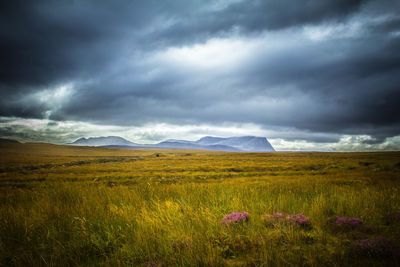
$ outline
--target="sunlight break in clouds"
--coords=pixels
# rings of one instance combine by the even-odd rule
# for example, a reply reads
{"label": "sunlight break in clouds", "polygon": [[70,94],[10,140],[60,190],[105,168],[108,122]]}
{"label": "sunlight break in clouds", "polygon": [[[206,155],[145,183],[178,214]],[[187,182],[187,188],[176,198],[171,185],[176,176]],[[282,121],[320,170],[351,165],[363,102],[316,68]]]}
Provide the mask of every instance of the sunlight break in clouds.
{"label": "sunlight break in clouds", "polygon": [[74,87],[72,83],[67,84],[63,84],[57,87],[53,88],[48,88],[37,91],[30,94],[21,99],[21,102],[26,103],[26,105],[35,105],[44,107],[43,118],[48,119],[55,112],[61,108],[64,104],[68,103],[73,95],[74,91]]}
{"label": "sunlight break in clouds", "polygon": [[253,41],[237,39],[233,39],[212,39],[203,44],[196,44],[191,46],[177,47],[171,47],[166,50],[159,53],[154,56],[154,60],[163,62],[172,65],[176,65],[180,68],[186,68],[187,67],[195,69],[219,69],[219,71],[228,69],[232,66],[236,66],[244,59],[250,55],[259,44]]}

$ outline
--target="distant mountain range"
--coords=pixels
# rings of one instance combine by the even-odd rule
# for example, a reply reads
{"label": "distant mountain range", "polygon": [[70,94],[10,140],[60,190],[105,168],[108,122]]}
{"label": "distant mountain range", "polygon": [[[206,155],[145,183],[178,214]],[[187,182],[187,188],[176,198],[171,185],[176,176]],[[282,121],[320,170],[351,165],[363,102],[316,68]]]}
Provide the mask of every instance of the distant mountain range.
{"label": "distant mountain range", "polygon": [[161,148],[184,149],[194,149],[203,150],[245,152],[271,152],[275,151],[272,146],[265,137],[246,136],[225,138],[208,136],[202,138],[196,141],[192,141],[171,139],[155,144],[139,144],[131,142],[121,137],[115,136],[110,136],[106,137],[99,137],[81,138],[70,144],[70,145],[103,147],[114,148],[128,149],[151,148]]}
{"label": "distant mountain range", "polygon": [[121,137],[115,136],[108,136],[106,137],[99,137],[81,138],[70,144],[73,144],[71,145],[86,146],[111,146],[115,145],[120,146],[136,146],[137,144],[131,142]]}

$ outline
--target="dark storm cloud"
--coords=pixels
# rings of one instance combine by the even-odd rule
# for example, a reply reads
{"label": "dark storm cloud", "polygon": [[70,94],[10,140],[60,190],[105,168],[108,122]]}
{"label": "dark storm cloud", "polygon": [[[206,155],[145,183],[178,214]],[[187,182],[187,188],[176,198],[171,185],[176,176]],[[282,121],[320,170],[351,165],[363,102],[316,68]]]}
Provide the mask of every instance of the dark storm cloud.
{"label": "dark storm cloud", "polygon": [[[176,124],[208,123],[217,125],[223,122],[258,124],[267,128],[271,126],[292,127],[313,133],[329,133],[333,135],[311,135],[300,138],[318,142],[338,141],[338,134],[368,134],[375,138],[366,142],[383,142],[385,138],[400,134],[400,112],[397,101],[400,97],[400,22],[398,1],[325,1],[317,0],[302,2],[285,0],[281,1],[112,1],[4,1],[0,5],[0,116],[15,116],[25,118],[42,118],[48,113],[51,119],[85,121],[114,125],[140,125],[149,122],[164,122]],[[184,61],[182,66],[160,56],[171,48],[190,47],[197,44],[207,45],[211,40],[220,38],[230,40],[241,39],[244,44],[263,39],[267,43],[254,49],[239,64],[208,69],[187,68]],[[53,106],[39,98],[35,93],[61,86],[72,82],[74,91],[68,102]],[[313,41],[302,36],[306,27],[333,27],[334,33],[326,39]],[[346,26],[360,23],[353,36],[343,36],[335,27]],[[287,136],[287,140],[296,140],[295,136]]]}
{"label": "dark storm cloud", "polygon": [[338,19],[358,9],[363,1],[323,1],[308,1],[306,5],[289,1],[246,1],[230,4],[224,8],[215,10],[209,7],[214,1],[144,1],[115,1],[111,2],[101,1],[20,1],[3,1],[0,6],[1,38],[0,55],[2,59],[0,75],[4,90],[14,90],[19,84],[24,89],[37,85],[41,86],[75,78],[84,75],[89,76],[98,74],[121,56],[120,52],[131,52],[137,49],[144,50],[157,44],[165,45],[171,42],[178,44],[195,42],[200,35],[205,41],[208,36],[228,31],[235,27],[239,27],[245,31],[259,31],[267,29],[277,29],[299,24],[316,22],[328,19]]}
{"label": "dark storm cloud", "polygon": [[101,71],[110,64],[114,56],[113,50],[121,45],[120,40],[122,33],[125,29],[124,22],[132,22],[131,27],[142,27],[144,20],[123,19],[140,16],[134,8],[125,9],[125,6],[133,6],[126,3],[117,6],[115,10],[111,4],[79,1],[43,1],[39,2],[29,1],[3,1],[0,9],[1,35],[1,56],[2,60],[0,76],[3,86],[25,89],[29,89],[33,86],[41,86],[90,75]]}
{"label": "dark storm cloud", "polygon": [[174,8],[169,17],[174,21],[171,27],[155,32],[148,37],[152,38],[148,41],[165,44],[167,43],[187,44],[204,41],[207,37],[212,37],[218,35],[226,36],[233,30],[246,34],[258,33],[265,30],[277,30],[288,27],[331,20],[340,20],[359,9],[368,0],[360,0],[320,1],[316,0],[304,2],[287,0],[277,1],[268,1],[257,0],[253,1],[238,1],[224,5],[218,9],[203,8],[208,5],[202,5],[185,2],[173,1],[179,5],[172,5]]}

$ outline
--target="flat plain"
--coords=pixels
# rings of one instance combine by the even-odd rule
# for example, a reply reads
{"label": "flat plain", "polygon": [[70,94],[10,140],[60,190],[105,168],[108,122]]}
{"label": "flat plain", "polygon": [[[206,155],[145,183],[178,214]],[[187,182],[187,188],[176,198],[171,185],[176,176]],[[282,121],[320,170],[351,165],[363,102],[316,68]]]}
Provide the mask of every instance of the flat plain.
{"label": "flat plain", "polygon": [[[398,250],[400,242],[400,152],[338,153],[305,152],[301,153],[235,153],[181,150],[125,150],[29,143],[25,144],[0,144],[0,266],[274,266],[400,266]],[[300,214],[309,220],[307,227],[284,220],[267,221],[266,214]],[[235,212],[248,212],[248,220],[227,224],[221,223],[224,216]],[[357,225],[342,223],[328,223],[328,218],[352,219]]]}

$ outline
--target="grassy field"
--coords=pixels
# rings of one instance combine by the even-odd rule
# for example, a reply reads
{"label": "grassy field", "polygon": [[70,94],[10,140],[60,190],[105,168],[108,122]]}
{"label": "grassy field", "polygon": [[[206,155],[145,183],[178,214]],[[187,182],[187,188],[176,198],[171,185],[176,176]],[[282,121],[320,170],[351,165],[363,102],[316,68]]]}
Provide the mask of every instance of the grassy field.
{"label": "grassy field", "polygon": [[[397,215],[400,210],[400,152],[370,153],[232,153],[171,150],[125,150],[60,146],[45,144],[0,144],[0,266],[227,266],[399,266],[400,220]],[[312,225],[305,227],[281,219],[267,224],[265,215],[278,212],[296,214],[302,212]],[[220,222],[226,214],[246,211],[250,220],[226,225]],[[364,221],[356,225],[327,224],[327,219],[334,216],[354,217]]]}

